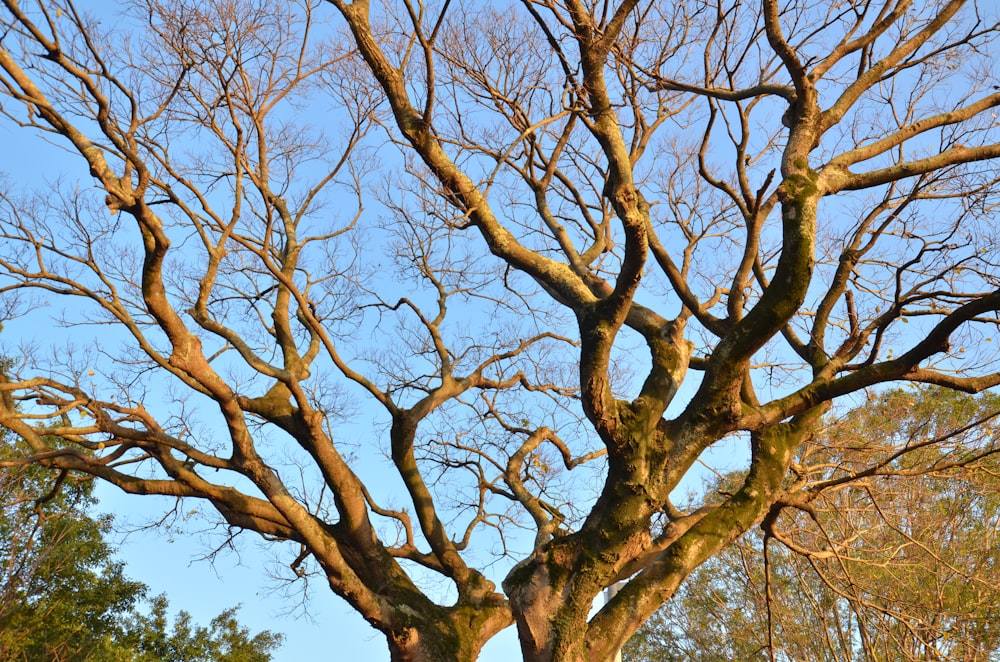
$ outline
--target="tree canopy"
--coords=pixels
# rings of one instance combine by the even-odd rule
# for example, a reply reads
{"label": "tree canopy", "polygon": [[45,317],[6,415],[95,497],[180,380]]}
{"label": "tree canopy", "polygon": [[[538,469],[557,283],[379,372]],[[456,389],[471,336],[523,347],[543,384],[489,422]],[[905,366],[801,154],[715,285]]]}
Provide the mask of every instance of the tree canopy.
{"label": "tree canopy", "polygon": [[[268,662],[283,636],[267,631],[252,635],[236,618],[237,608],[226,610],[205,627],[194,624],[189,613],[180,612],[170,627],[167,616],[168,603],[165,595],[147,599],[148,586],[127,578],[123,561],[117,560],[106,538],[112,518],[93,519],[88,511],[96,506],[92,481],[81,482],[66,474],[59,479],[59,490],[53,490],[51,472],[31,465],[0,471],[0,659],[11,661],[49,660],[63,662]],[[18,443],[6,434],[0,444],[0,459],[18,456]]]}
{"label": "tree canopy", "polygon": [[[916,480],[950,462],[970,467],[996,448],[865,447],[836,478],[804,480],[795,461],[834,406],[907,381],[976,393],[1000,384],[996,342],[1000,291],[995,208],[1000,150],[997,6],[973,0],[857,0],[811,3],[794,0],[521,0],[517,2],[319,0],[126,0],[112,20],[70,0],[3,0],[0,15],[0,108],[9,126],[66,149],[75,169],[31,186],[10,178],[0,193],[0,287],[7,326],[47,330],[5,350],[15,361],[0,374],[0,424],[25,440],[28,450],[3,466],[37,465],[94,476],[133,494],[161,495],[202,504],[236,531],[256,532],[288,557],[289,579],[318,577],[384,635],[393,660],[473,660],[493,634],[515,622],[525,661],[606,660],[706,562],[760,523],[777,540],[785,523],[892,470]],[[709,450],[739,447],[747,459],[728,487],[678,507],[674,496]],[[616,596],[592,613],[594,599],[618,583]]]}
{"label": "tree canopy", "polygon": [[[143,596],[146,587],[125,577],[122,563],[113,559],[110,547],[103,539],[109,521],[90,519],[84,511],[93,504],[91,483],[67,486],[56,494],[51,492],[51,474],[38,467],[29,466],[4,470],[0,477],[0,568],[0,658],[14,660],[48,659],[69,660],[86,659],[92,651],[103,649],[110,638],[121,633],[125,620]],[[0,457],[7,459],[13,455],[9,435],[5,435]]]}

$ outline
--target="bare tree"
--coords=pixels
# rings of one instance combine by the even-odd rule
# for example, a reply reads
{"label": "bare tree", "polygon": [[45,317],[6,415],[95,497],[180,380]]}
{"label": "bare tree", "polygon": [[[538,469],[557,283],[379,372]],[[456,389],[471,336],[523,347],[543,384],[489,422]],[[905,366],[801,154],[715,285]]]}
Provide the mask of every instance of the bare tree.
{"label": "bare tree", "polygon": [[[998,144],[995,9],[968,1],[751,1],[440,3],[344,1],[297,5],[259,0],[133,1],[126,15],[145,27],[139,38],[109,33],[71,4],[4,1],[0,60],[6,117],[71,149],[91,175],[88,184],[4,194],[1,286],[12,309],[36,296],[75,302],[63,319],[73,337],[100,323],[100,349],[51,357],[25,351],[3,377],[0,423],[30,443],[32,453],[18,460],[96,476],[131,492],[202,500],[235,528],[293,544],[294,572],[316,572],[385,636],[394,660],[471,660],[497,631],[516,621],[525,660],[607,660],[699,565],[755,525],[809,506],[834,486],[822,481],[796,491],[795,452],[810,439],[833,402],[892,382],[921,382],[975,393],[1000,383],[993,344],[1000,299],[992,218]],[[743,443],[750,458],[734,487],[681,511],[670,497],[707,448]],[[875,453],[835,487],[844,490],[886,460]],[[395,481],[362,479],[381,454]],[[603,588],[626,581],[608,604],[588,615]],[[509,561],[500,591],[493,576],[494,553]]]}
{"label": "bare tree", "polygon": [[[993,660],[1000,651],[997,605],[1000,600],[1000,584],[993,569],[1000,554],[1000,443],[996,439],[997,395],[989,393],[977,397],[930,387],[899,389],[875,395],[843,416],[829,417],[829,425],[799,449],[793,467],[797,480],[787,488],[790,498],[807,497],[808,506],[789,509],[776,505],[759,530],[752,531],[698,568],[626,646],[625,661],[646,662],[732,660]],[[740,475],[714,480],[716,490],[732,490]]]}

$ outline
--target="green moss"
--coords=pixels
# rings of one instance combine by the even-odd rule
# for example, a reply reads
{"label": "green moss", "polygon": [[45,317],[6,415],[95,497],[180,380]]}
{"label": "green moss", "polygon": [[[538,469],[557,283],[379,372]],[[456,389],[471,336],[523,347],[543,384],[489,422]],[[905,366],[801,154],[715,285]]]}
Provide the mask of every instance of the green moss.
{"label": "green moss", "polygon": [[804,173],[794,173],[788,176],[782,186],[789,202],[801,204],[807,199],[815,196],[818,191],[817,181],[818,179],[818,173],[812,169],[804,168]]}

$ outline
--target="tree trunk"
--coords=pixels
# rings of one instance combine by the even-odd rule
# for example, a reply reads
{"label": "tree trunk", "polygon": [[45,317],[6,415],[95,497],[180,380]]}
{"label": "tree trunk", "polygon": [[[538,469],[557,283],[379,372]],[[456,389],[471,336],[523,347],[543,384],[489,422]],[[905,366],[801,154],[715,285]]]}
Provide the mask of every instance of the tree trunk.
{"label": "tree trunk", "polygon": [[488,605],[457,604],[451,607],[439,607],[415,609],[402,606],[397,610],[399,625],[384,630],[392,662],[472,662],[478,658],[483,646],[501,630],[511,624],[510,611],[497,595],[496,604]]}

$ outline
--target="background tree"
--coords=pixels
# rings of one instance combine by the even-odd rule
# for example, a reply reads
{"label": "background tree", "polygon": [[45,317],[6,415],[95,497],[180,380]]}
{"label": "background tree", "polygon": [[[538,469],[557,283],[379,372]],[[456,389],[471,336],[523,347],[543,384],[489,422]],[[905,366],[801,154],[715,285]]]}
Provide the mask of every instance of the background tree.
{"label": "background tree", "polygon": [[[126,577],[123,562],[115,560],[112,547],[104,538],[111,524],[110,516],[95,520],[87,514],[97,504],[92,495],[93,481],[82,482],[64,474],[59,477],[54,491],[51,473],[36,465],[11,467],[0,473],[0,623],[0,659],[113,662],[170,661],[200,662],[267,662],[283,637],[267,631],[253,635],[238,624],[235,608],[218,615],[208,628],[195,625],[187,613],[181,612],[171,628],[167,625],[167,599],[161,595],[151,600],[148,615],[145,610],[147,587]],[[5,435],[0,446],[0,459],[7,460],[25,452],[9,435]]]}
{"label": "background tree", "polygon": [[[0,562],[3,572],[0,582],[0,656],[4,659],[46,659],[69,660],[86,659],[93,651],[103,649],[113,637],[120,633],[123,621],[144,595],[145,587],[140,583],[128,580],[123,571],[123,564],[113,559],[111,550],[104,537],[109,521],[91,519],[84,512],[94,504],[90,495],[92,483],[72,484],[52,494],[52,474],[34,465],[6,469],[0,476]],[[5,435],[2,457],[7,459],[14,455],[9,435]]]}
{"label": "background tree", "polygon": [[[796,458],[834,401],[893,382],[917,382],[974,392],[1000,384],[994,337],[1000,303],[993,208],[998,145],[995,7],[961,0],[607,2],[533,0],[511,3],[181,1],[135,0],[121,13],[142,36],[109,30],[70,3],[3,0],[0,89],[7,118],[70,149],[84,180],[33,192],[11,186],[2,201],[1,287],[12,314],[59,299],[74,345],[53,354],[25,346],[0,381],[0,423],[26,440],[32,450],[19,460],[89,474],[132,492],[201,501],[237,530],[251,530],[285,547],[294,576],[316,573],[385,636],[394,660],[470,660],[498,630],[516,621],[525,660],[606,660],[704,563],[762,520],[777,540],[786,518],[813,510],[826,493],[858,489],[892,458],[873,448],[835,480],[797,490]],[[680,510],[670,498],[706,449],[743,447],[748,460],[731,487]],[[591,604],[604,588],[626,579],[623,589],[591,617]],[[940,456],[908,452],[924,474]]]}
{"label": "background tree", "polygon": [[268,631],[253,634],[236,620],[237,608],[227,609],[213,619],[208,627],[193,624],[190,614],[182,610],[175,618],[172,627],[168,628],[166,615],[168,604],[166,597],[161,595],[151,599],[150,614],[137,613],[126,625],[124,634],[115,642],[117,653],[108,659],[129,662],[155,662],[166,661],[189,662],[270,662],[273,654],[280,646],[284,636]]}
{"label": "background tree", "polygon": [[1000,624],[995,607],[1000,601],[1000,586],[995,571],[1000,553],[997,524],[1000,519],[1000,457],[982,453],[997,450],[996,433],[997,398],[994,394],[977,398],[938,389],[898,390],[872,397],[864,405],[835,420],[799,451],[797,492],[849,475],[849,467],[867,463],[873,450],[893,459],[868,476],[859,490],[827,490],[808,512],[772,520],[698,568],[670,603],[657,612],[625,647],[626,661],[766,659],[795,660],[885,659],[890,660],[990,660],[1000,652]]}

